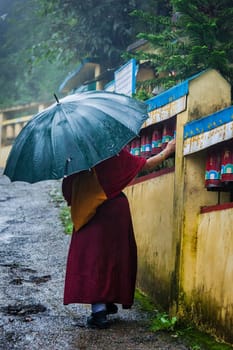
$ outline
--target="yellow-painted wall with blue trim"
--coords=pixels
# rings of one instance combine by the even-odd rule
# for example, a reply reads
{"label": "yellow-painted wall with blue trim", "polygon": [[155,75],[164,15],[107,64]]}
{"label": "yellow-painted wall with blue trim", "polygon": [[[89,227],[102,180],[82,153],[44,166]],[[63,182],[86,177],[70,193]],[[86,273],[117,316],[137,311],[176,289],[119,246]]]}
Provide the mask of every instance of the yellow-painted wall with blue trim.
{"label": "yellow-painted wall with blue trim", "polygon": [[[233,270],[233,240],[232,209],[216,211],[210,213],[200,214],[201,207],[218,204],[218,193],[207,191],[204,185],[206,150],[183,156],[183,128],[186,123],[192,120],[198,119],[225,108],[231,105],[230,87],[227,81],[215,70],[209,70],[189,83],[186,110],[177,115],[175,171],[128,187],[125,191],[129,199],[130,203],[138,248],[138,286],[171,312],[187,316],[198,324],[224,339],[233,343],[233,290],[232,286]],[[229,193],[221,193],[221,203],[227,203],[230,199]]]}

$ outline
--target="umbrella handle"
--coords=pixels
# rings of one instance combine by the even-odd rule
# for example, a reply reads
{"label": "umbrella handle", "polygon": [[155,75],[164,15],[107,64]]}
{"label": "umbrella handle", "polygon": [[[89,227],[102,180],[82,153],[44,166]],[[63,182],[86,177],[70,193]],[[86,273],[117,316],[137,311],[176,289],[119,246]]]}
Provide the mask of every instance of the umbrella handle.
{"label": "umbrella handle", "polygon": [[66,159],[65,168],[64,172],[64,176],[67,176],[68,172],[69,163],[72,161],[72,157],[70,157]]}
{"label": "umbrella handle", "polygon": [[54,92],[54,96],[56,100],[57,104],[60,104],[59,100],[56,94]]}

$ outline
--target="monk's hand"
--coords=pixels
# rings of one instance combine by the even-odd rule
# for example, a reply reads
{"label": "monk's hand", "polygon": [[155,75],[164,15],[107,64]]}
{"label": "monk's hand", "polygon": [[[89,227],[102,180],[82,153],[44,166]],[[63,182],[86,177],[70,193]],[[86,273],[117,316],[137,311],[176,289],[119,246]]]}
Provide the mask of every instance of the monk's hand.
{"label": "monk's hand", "polygon": [[167,157],[175,152],[176,142],[176,140],[175,139],[171,139],[173,140],[169,141],[163,152],[167,155],[165,156]]}

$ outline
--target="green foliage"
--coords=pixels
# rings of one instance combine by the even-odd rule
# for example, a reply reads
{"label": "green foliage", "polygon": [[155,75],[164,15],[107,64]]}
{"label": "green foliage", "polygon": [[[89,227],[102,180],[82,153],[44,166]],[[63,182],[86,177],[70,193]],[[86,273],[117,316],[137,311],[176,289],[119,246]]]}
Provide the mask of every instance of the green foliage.
{"label": "green foliage", "polygon": [[180,325],[176,330],[176,336],[185,340],[185,342],[189,345],[191,350],[228,350],[232,349],[232,346],[228,344],[222,342],[218,342],[215,338],[204,332],[197,329],[196,327],[192,326],[182,325],[182,328]]}
{"label": "green foliage", "polygon": [[140,290],[138,289],[136,289],[135,294],[135,298],[138,303],[140,309],[149,313],[152,314],[157,311],[157,309],[154,303],[151,298]]}
{"label": "green foliage", "polygon": [[116,1],[112,0],[104,1],[88,0],[84,1],[68,0],[14,0],[4,3],[3,11],[8,15],[0,17],[0,87],[1,91],[0,100],[1,107],[38,101],[50,101],[60,84],[71,70],[83,59],[90,56],[101,63],[102,67],[115,69],[132,55],[124,53],[128,45],[138,38],[147,40],[151,47],[150,52],[138,52],[132,56],[139,60],[148,60],[152,62],[156,73],[156,80],[150,82],[150,86],[139,87],[138,98],[144,99],[151,94],[153,87],[161,86],[165,89],[194,74],[207,68],[216,68],[233,85],[233,33],[232,29],[233,5],[231,0],[147,0],[122,0]]}
{"label": "green foliage", "polygon": [[232,23],[233,5],[231,1],[227,0],[223,0],[219,1],[215,0],[206,0],[202,2],[194,0],[191,3],[186,0],[173,0],[173,5],[180,14],[179,20],[177,22],[177,26],[179,29],[179,33],[185,27],[184,34],[187,38],[186,46],[187,48],[186,59],[190,59],[198,69],[213,68],[219,70],[232,84],[233,74],[233,69],[231,66],[233,62],[233,38]]}
{"label": "green foliage", "polygon": [[216,339],[208,334],[196,328],[194,324],[191,324],[191,320],[179,319],[175,316],[170,316],[153,302],[152,299],[141,291],[137,289],[135,293],[135,299],[140,309],[148,314],[148,321],[150,330],[157,332],[169,332],[172,338],[177,339],[182,339],[182,342],[186,344],[190,350],[229,350],[233,348],[230,345],[216,341]]}
{"label": "green foliage", "polygon": [[70,209],[67,207],[62,207],[60,213],[60,218],[64,228],[66,234],[71,234],[73,230],[73,225],[71,220]]}
{"label": "green foliage", "polygon": [[0,39],[0,76],[1,74],[0,85],[1,92],[0,99],[0,108],[33,102],[44,102],[53,100],[53,94],[67,74],[68,66],[64,66],[59,57],[51,62],[48,57],[42,57],[40,53],[35,51],[35,42],[40,43],[49,31],[50,27],[49,18],[38,18],[38,2],[35,0],[28,0],[20,1],[14,0],[5,5],[5,10],[8,15],[4,21],[0,22],[0,28],[1,32]]}
{"label": "green foliage", "polygon": [[174,330],[177,323],[177,317],[169,317],[168,314],[163,311],[159,310],[158,309],[150,297],[138,289],[137,289],[135,293],[135,299],[136,299],[141,310],[148,313],[150,321],[149,322],[149,326],[150,330],[155,331],[172,331]]}
{"label": "green foliage", "polygon": [[43,16],[49,16],[51,21],[52,31],[50,29],[50,36],[45,37],[43,42],[44,54],[48,48],[48,55],[52,58],[58,47],[62,47],[70,59],[74,58],[81,60],[86,57],[90,57],[95,58],[100,61],[102,65],[110,68],[118,65],[122,62],[121,55],[122,51],[135,39],[136,27],[136,19],[130,16],[131,11],[137,8],[143,7],[143,0],[120,0],[116,2],[113,0],[96,2],[95,0],[82,1],[68,0],[49,1],[44,0],[40,0],[41,9],[40,14]]}
{"label": "green foliage", "polygon": [[51,192],[50,190],[50,195],[53,203],[55,206],[60,208],[60,210],[59,217],[61,221],[64,228],[66,234],[71,234],[73,230],[73,225],[71,219],[71,215],[69,206],[68,208],[61,192],[55,188]]}
{"label": "green foliage", "polygon": [[152,95],[148,90],[148,84],[150,88],[151,84],[151,81],[150,81],[143,84],[137,84],[137,87],[136,92],[133,97],[138,100],[143,101],[144,101],[152,97]]}
{"label": "green foliage", "polygon": [[233,86],[233,38],[232,23],[233,5],[231,1],[227,0],[207,0],[203,1],[195,0],[171,0],[173,11],[162,16],[153,17],[150,13],[146,14],[138,11],[132,14],[139,17],[143,20],[150,21],[149,31],[138,33],[138,38],[145,39],[149,42],[153,53],[149,52],[137,53],[137,59],[150,60],[154,65],[157,74],[156,81],[156,86],[162,86],[166,89],[190,76],[208,68],[212,68],[217,69]]}
{"label": "green foliage", "polygon": [[123,61],[121,55],[128,45],[134,41],[138,30],[142,31],[146,24],[129,14],[135,10],[146,10],[156,13],[162,9],[162,0],[150,0],[146,2],[142,0],[122,0],[116,1],[112,0],[104,1],[88,0],[84,1],[68,0],[12,0],[4,4],[4,11],[8,14],[4,21],[0,19],[0,71],[1,75],[0,86],[1,91],[0,100],[0,108],[24,103],[40,101],[45,102],[51,100],[53,94],[70,71],[74,69],[78,63],[86,57],[90,57],[101,62],[102,67],[116,69]]}
{"label": "green foliage", "polygon": [[177,317],[170,317],[165,313],[157,313],[155,318],[153,318],[150,329],[153,331],[165,330],[170,331],[174,331],[175,327],[177,323]]}

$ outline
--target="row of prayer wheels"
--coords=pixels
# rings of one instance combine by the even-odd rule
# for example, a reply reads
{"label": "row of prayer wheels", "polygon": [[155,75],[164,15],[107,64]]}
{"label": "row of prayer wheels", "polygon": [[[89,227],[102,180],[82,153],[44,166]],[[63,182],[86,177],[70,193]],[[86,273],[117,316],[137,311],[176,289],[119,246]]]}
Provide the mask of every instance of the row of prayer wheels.
{"label": "row of prayer wheels", "polygon": [[220,189],[229,184],[233,183],[233,140],[226,142],[222,145],[213,148],[208,151],[206,160],[205,179],[205,186],[209,189],[220,188]]}
{"label": "row of prayer wheels", "polygon": [[159,153],[166,147],[167,143],[175,137],[175,121],[171,120],[159,126],[158,125],[146,128],[141,130],[140,136],[136,138],[128,145],[130,153],[137,156],[142,156],[148,158]]}

